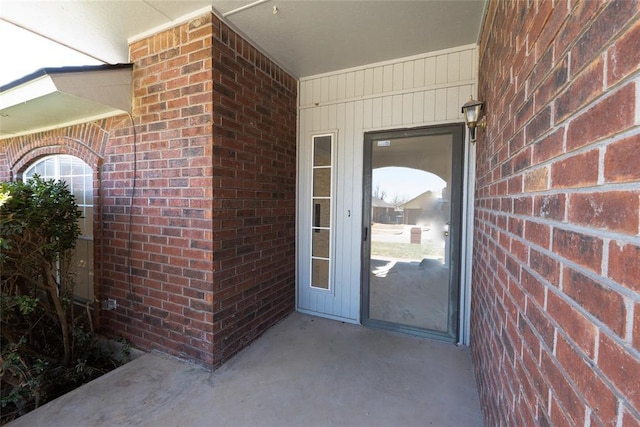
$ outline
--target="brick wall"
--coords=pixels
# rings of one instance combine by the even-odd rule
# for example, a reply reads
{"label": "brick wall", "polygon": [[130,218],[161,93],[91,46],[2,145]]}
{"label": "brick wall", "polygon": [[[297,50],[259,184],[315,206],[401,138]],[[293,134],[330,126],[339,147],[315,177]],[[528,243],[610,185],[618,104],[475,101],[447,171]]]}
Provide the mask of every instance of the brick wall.
{"label": "brick wall", "polygon": [[293,309],[295,301],[295,199],[296,177],[296,118],[297,82],[221,22],[214,20],[213,92],[214,142],[214,279],[216,295],[214,301],[214,337],[218,358],[226,360]]}
{"label": "brick wall", "polygon": [[[0,140],[0,180],[18,179],[27,168],[38,159],[46,156],[62,154],[71,155],[81,159],[93,169],[94,209],[93,241],[94,245],[94,267],[93,276],[95,297],[101,300],[102,290],[102,254],[103,244],[102,225],[101,174],[104,152],[109,142],[110,130],[118,129],[128,120],[126,116],[117,116],[102,120],[54,130]],[[100,307],[98,303],[93,311],[94,325],[98,329],[101,325]]]}
{"label": "brick wall", "polygon": [[490,1],[480,44],[480,99],[487,101],[488,129],[479,133],[478,144],[472,316],[472,352],[487,425],[597,425],[640,426],[640,48],[640,3],[636,1],[497,1]]}
{"label": "brick wall", "polygon": [[215,366],[235,353],[294,308],[294,287],[296,119],[296,82],[212,16],[208,14],[130,45],[133,68],[133,114],[0,141],[0,180],[14,177],[40,156],[67,153],[81,158],[95,170],[94,195],[95,286],[97,299],[116,298],[118,309],[100,312],[96,319],[103,334],[127,338],[133,345],[144,350],[155,349]]}
{"label": "brick wall", "polygon": [[[103,329],[108,335],[124,336],[143,349],[156,349],[187,358],[213,363],[212,332],[213,271],[212,250],[212,130],[211,17],[205,16],[130,44],[130,59],[134,64],[133,81],[135,144],[130,122],[122,131],[112,132],[110,143],[105,151],[102,181],[103,227],[104,243],[102,263],[103,271],[103,296],[119,300],[119,309],[103,313]],[[135,197],[131,200],[135,176]]]}

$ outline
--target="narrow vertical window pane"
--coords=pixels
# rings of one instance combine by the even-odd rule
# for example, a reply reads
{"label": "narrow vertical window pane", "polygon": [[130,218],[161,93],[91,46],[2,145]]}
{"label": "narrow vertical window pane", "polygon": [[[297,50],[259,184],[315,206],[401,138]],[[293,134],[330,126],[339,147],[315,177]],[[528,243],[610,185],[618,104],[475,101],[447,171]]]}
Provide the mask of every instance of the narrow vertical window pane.
{"label": "narrow vertical window pane", "polygon": [[45,161],[45,166],[44,177],[48,179],[48,178],[52,178],[56,176],[55,165],[55,160],[52,158],[47,158]]}
{"label": "narrow vertical window pane", "polygon": [[90,300],[93,298],[93,241],[80,238],[77,243],[73,259],[73,266],[76,276],[74,292],[75,296],[83,299]]}
{"label": "narrow vertical window pane", "polygon": [[322,259],[313,259],[312,266],[312,286],[318,288],[325,289],[329,289],[329,261]]}
{"label": "narrow vertical window pane", "polygon": [[60,158],[60,177],[67,177],[72,175],[72,165],[71,161],[65,158]]}
{"label": "narrow vertical window pane", "polygon": [[84,230],[83,235],[87,237],[92,238],[93,234],[93,221],[94,217],[93,212],[93,208],[91,207],[86,207],[83,209],[84,213]]}
{"label": "narrow vertical window pane", "polygon": [[93,178],[92,174],[85,174],[84,179],[84,192],[85,190],[84,196],[85,204],[89,205],[93,205]]}
{"label": "narrow vertical window pane", "polygon": [[331,136],[322,136],[320,137],[314,137],[314,166],[331,166]]}
{"label": "narrow vertical window pane", "polygon": [[86,164],[82,161],[81,160],[76,158],[73,158],[68,161],[72,164],[72,171],[74,175],[80,175],[86,173]]}
{"label": "narrow vertical window pane", "polygon": [[329,197],[331,188],[331,169],[327,168],[320,168],[314,169],[313,178],[314,182],[313,189],[313,197]]}
{"label": "narrow vertical window pane", "polygon": [[46,170],[45,167],[45,163],[41,162],[40,161],[33,169],[32,174],[35,175],[44,176]]}
{"label": "narrow vertical window pane", "polygon": [[63,177],[64,180],[68,182],[70,181],[70,188],[75,198],[76,203],[79,205],[84,205],[85,203],[84,197],[85,193],[84,184],[84,176],[74,176],[72,177]]}
{"label": "narrow vertical window pane", "polygon": [[313,227],[324,227],[328,228],[330,225],[330,215],[331,201],[328,199],[313,199],[313,213],[314,217],[313,221]]}
{"label": "narrow vertical window pane", "polygon": [[316,257],[329,258],[329,230],[320,230],[316,229],[312,235],[313,242],[312,243],[312,256]]}

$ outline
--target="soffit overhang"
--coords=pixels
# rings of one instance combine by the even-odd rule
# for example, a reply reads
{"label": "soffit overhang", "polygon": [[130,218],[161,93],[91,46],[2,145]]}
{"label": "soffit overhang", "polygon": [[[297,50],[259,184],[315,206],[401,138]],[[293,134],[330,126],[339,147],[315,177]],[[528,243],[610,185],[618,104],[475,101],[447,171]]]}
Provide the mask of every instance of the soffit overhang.
{"label": "soffit overhang", "polygon": [[0,87],[0,139],[23,135],[67,126],[132,111],[132,64],[116,64],[95,66],[50,68],[42,69],[4,86]]}

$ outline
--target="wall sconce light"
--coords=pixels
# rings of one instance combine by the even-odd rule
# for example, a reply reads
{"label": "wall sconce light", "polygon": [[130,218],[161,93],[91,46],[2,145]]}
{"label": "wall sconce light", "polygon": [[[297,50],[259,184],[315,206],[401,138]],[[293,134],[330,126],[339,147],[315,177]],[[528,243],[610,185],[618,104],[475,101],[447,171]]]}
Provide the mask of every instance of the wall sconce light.
{"label": "wall sconce light", "polygon": [[482,113],[484,102],[475,100],[472,97],[469,101],[462,106],[462,112],[464,115],[465,122],[469,129],[470,133],[470,141],[476,143],[476,128],[486,128],[486,117]]}

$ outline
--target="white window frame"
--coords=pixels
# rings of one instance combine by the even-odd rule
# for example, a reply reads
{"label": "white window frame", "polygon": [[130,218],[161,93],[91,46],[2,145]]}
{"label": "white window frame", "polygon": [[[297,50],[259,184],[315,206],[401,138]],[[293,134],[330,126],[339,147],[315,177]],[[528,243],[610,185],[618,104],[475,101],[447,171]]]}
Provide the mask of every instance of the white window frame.
{"label": "white window frame", "polygon": [[[83,185],[82,192],[84,200],[79,200],[76,196],[76,203],[83,213],[81,228],[81,234],[77,240],[87,247],[87,251],[83,254],[84,262],[88,264],[86,276],[83,281],[80,277],[78,265],[73,265],[73,270],[76,274],[76,281],[74,289],[74,297],[79,300],[84,301],[92,301],[95,297],[93,280],[94,276],[93,253],[93,229],[94,201],[93,176],[94,172],[90,165],[79,158],[71,155],[59,154],[40,158],[33,163],[26,169],[22,175],[24,183],[35,174],[46,180],[52,179],[56,180],[62,180],[67,183],[72,194],[74,193],[73,178],[83,177]],[[79,174],[61,175],[61,165],[65,162],[73,163],[74,161],[83,163],[83,173]],[[53,160],[53,173],[46,173],[40,174],[35,171],[39,165]],[[90,177],[89,181],[91,186],[91,197],[86,197],[86,187],[87,177]],[[90,209],[91,214],[89,218],[86,217]],[[77,292],[81,289],[85,291],[82,293]],[[77,261],[74,252],[74,261]]]}
{"label": "white window frame", "polygon": [[[325,132],[311,134],[311,164],[310,197],[311,201],[310,220],[311,227],[310,228],[311,237],[309,240],[309,252],[310,256],[309,273],[309,288],[314,291],[333,294],[334,290],[333,264],[334,256],[334,232],[335,228],[334,219],[336,188],[336,146],[336,134],[332,132]],[[331,158],[329,166],[314,166],[315,142],[315,138],[331,137]],[[314,197],[314,171],[317,169],[330,169],[330,194],[328,197],[324,196]],[[329,254],[328,258],[313,256],[313,233],[315,229],[329,231]],[[329,221],[329,227],[314,227],[314,199],[329,200],[330,204]],[[313,286],[313,259],[328,260],[328,288],[323,288]]]}

